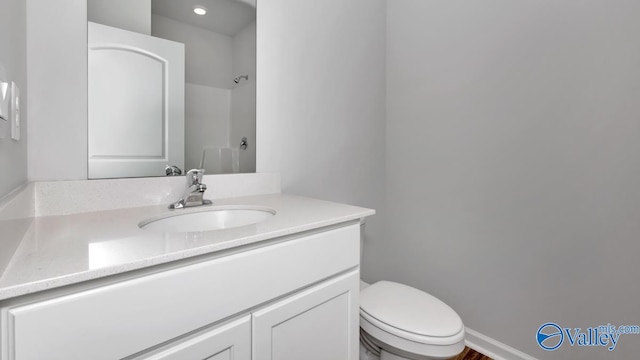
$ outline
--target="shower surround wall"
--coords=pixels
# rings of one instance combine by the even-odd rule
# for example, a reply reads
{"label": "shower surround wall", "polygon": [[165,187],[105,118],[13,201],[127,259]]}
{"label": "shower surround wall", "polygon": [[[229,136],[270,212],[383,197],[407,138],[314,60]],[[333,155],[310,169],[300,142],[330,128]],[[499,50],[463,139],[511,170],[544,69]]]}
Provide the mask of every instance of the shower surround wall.
{"label": "shower surround wall", "polygon": [[243,173],[256,171],[256,49],[256,23],[254,22],[233,36],[232,56],[234,60],[232,73],[236,76],[247,75],[249,80],[242,80],[233,87],[231,98],[231,112],[230,147],[238,148],[242,138],[247,136],[248,151],[239,151],[239,171]]}
{"label": "shower surround wall", "polygon": [[389,238],[379,241],[366,256],[378,266],[367,268],[370,279],[394,279],[424,289],[454,307],[468,327],[541,359],[633,359],[640,353],[640,335],[622,335],[613,353],[602,347],[571,347],[567,340],[556,352],[544,352],[535,341],[537,329],[545,322],[557,322],[561,327],[586,328],[605,324],[632,325],[639,324],[640,220],[640,48],[637,37],[640,32],[640,3],[634,0],[600,1],[464,1],[392,0],[388,3],[387,229]]}
{"label": "shower surround wall", "polygon": [[[176,21],[159,15],[153,15],[152,28],[152,35],[184,43],[186,50],[186,94],[185,135],[188,140],[185,145],[185,159],[186,169],[199,167],[203,146],[228,147],[238,149],[241,137],[248,136],[252,149],[240,152],[240,172],[255,172],[255,89],[256,26],[254,22],[233,36],[224,35]],[[249,74],[249,81],[242,80],[238,85],[232,81],[236,76]]]}
{"label": "shower surround wall", "polygon": [[[255,172],[255,67],[256,29],[255,22],[247,26],[234,36],[228,36],[179,22],[157,15],[153,15],[152,35],[184,43],[186,48],[186,90],[185,99],[186,103],[185,132],[188,141],[185,147],[185,163],[187,168],[199,167],[203,146],[210,146],[238,148],[242,137],[247,136],[253,144],[251,151],[240,152],[240,172]],[[241,81],[238,85],[233,82],[234,77],[250,73],[249,81]]]}
{"label": "shower surround wall", "polygon": [[154,14],[152,22],[152,35],[179,42],[185,44],[185,110],[185,138],[190,140],[185,142],[185,165],[187,169],[198,168],[204,146],[228,147],[231,124],[231,101],[233,84],[233,38]]}

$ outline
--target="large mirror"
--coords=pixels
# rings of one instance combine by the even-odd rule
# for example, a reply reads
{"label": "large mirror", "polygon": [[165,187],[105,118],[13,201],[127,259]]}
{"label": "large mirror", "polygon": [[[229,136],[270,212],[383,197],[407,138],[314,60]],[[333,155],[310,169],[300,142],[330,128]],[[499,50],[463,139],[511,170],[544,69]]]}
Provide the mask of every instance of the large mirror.
{"label": "large mirror", "polygon": [[89,127],[89,179],[175,175],[193,168],[204,168],[207,174],[240,173],[255,172],[256,16],[256,0],[88,0]]}

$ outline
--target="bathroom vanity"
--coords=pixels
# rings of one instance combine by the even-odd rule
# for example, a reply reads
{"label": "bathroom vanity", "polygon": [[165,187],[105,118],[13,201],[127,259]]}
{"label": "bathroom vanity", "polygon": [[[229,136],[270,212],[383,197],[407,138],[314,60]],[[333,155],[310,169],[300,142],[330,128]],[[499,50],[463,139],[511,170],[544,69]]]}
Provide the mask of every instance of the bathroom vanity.
{"label": "bathroom vanity", "polygon": [[358,359],[358,313],[360,219],[373,214],[373,210],[280,194],[270,194],[215,200],[210,210],[249,207],[271,208],[276,215],[259,223],[214,231],[166,233],[143,230],[138,225],[142,220],[167,214],[166,204],[35,217],[0,280],[0,360],[65,359],[234,359],[239,360]]}

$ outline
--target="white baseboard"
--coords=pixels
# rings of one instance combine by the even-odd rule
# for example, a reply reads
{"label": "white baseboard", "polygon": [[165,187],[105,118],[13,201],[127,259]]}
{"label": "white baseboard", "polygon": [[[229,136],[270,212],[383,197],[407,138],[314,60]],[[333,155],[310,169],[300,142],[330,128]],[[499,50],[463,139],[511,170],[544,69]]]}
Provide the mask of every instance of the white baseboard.
{"label": "white baseboard", "polygon": [[467,327],[465,329],[466,333],[465,342],[466,346],[483,354],[490,357],[495,360],[537,360],[536,358],[489,337]]}

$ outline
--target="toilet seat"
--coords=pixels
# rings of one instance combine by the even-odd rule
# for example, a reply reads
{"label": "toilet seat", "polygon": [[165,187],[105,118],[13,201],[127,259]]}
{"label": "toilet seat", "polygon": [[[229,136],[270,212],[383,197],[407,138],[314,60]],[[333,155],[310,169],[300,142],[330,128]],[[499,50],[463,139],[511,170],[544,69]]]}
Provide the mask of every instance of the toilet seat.
{"label": "toilet seat", "polygon": [[437,337],[412,333],[379,321],[365,312],[361,310],[360,314],[361,322],[361,328],[362,326],[362,320],[366,321],[369,325],[374,327],[389,334],[403,339],[422,344],[435,345],[439,345],[444,346],[454,344],[463,340],[464,340],[464,330],[462,329],[455,334],[445,337]]}
{"label": "toilet seat", "polygon": [[402,284],[386,281],[382,281],[372,285],[360,292],[360,326],[369,336],[370,340],[376,343],[382,348],[404,355],[410,354],[428,357],[443,357],[455,356],[464,349],[464,327],[460,318],[455,311],[443,302],[431,295],[414,288]]}

